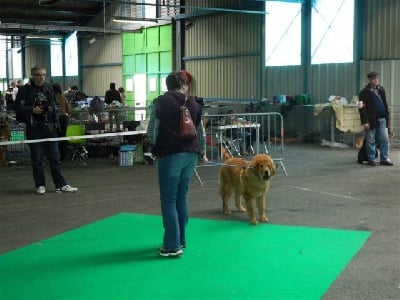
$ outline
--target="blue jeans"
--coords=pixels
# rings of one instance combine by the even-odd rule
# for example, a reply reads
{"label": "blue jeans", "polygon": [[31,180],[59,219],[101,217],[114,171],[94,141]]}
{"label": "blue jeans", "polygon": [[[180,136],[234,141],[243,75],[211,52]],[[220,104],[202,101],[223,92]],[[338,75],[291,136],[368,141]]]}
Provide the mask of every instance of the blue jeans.
{"label": "blue jeans", "polygon": [[194,153],[178,153],[169,156],[158,158],[158,174],[160,193],[161,207],[164,230],[163,245],[165,250],[175,250],[180,248],[186,242],[185,231],[188,221],[188,202],[187,195],[189,188],[191,178],[194,172],[194,169],[198,161],[198,154]]}
{"label": "blue jeans", "polygon": [[[44,165],[44,161],[43,159],[45,154],[47,159],[50,166],[51,175],[56,188],[59,188],[67,184],[65,179],[62,175],[58,142],[54,141],[55,142],[46,142],[32,143],[28,144],[30,148],[34,182],[36,187],[41,186],[46,186],[45,182]],[[57,137],[57,134],[55,130],[51,133],[45,131],[43,127],[39,126],[27,126],[27,135],[28,139],[37,139],[51,137]]]}
{"label": "blue jeans", "polygon": [[386,125],[386,118],[379,118],[379,127],[374,129],[367,130],[365,131],[366,141],[367,156],[369,161],[375,161],[375,153],[377,146],[380,151],[380,161],[389,161],[389,146],[388,129]]}

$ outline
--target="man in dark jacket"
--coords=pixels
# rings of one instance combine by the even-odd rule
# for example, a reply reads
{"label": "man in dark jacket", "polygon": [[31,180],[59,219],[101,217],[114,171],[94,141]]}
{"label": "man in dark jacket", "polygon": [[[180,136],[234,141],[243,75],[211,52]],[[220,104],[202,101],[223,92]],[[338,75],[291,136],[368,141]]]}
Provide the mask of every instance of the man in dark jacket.
{"label": "man in dark jacket", "polygon": [[120,129],[120,120],[119,111],[116,110],[121,106],[121,99],[120,94],[118,90],[116,90],[115,83],[110,83],[110,89],[107,90],[105,94],[105,100],[104,98],[105,103],[110,107],[108,107],[109,111],[109,121],[110,131],[113,131],[114,118],[115,120],[117,129],[115,130],[119,131]]}
{"label": "man in dark jacket", "polygon": [[393,166],[393,164],[389,158],[388,125],[389,127],[389,113],[385,90],[382,86],[379,85],[379,74],[373,71],[367,74],[369,83],[362,89],[359,95],[359,110],[361,122],[365,130],[365,138],[368,163],[371,166],[376,166],[375,157],[376,146],[379,145],[380,155],[380,165]]}
{"label": "man in dark jacket", "polygon": [[[46,69],[40,66],[36,66],[31,69],[31,78],[28,84],[24,85],[18,92],[16,100],[16,113],[18,122],[26,123],[26,133],[27,139],[32,140],[57,137],[57,130],[59,123],[57,105],[54,92],[51,86],[45,82],[46,73]],[[45,178],[43,162],[43,155],[45,154],[50,166],[51,174],[55,187],[57,193],[68,192],[76,192],[78,189],[67,184],[66,179],[62,176],[61,169],[60,156],[57,141],[47,141],[45,142],[28,143],[31,153],[31,160],[33,171],[33,175],[37,194],[45,194],[46,190]]]}

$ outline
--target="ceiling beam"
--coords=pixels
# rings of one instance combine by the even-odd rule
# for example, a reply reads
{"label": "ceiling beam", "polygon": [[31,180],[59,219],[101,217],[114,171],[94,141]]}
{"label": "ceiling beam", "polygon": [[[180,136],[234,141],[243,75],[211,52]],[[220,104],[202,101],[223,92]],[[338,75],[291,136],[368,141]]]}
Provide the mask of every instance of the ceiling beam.
{"label": "ceiling beam", "polygon": [[[106,28],[106,29],[98,27],[80,26],[45,25],[26,24],[11,23],[0,23],[0,34],[4,28],[4,30],[10,29],[23,30],[32,30],[42,32],[40,33],[47,32],[55,32],[53,31],[62,32],[71,32],[75,31],[82,32],[105,33],[114,34],[119,34],[123,31],[120,29],[114,29]],[[19,35],[26,35],[22,31]]]}

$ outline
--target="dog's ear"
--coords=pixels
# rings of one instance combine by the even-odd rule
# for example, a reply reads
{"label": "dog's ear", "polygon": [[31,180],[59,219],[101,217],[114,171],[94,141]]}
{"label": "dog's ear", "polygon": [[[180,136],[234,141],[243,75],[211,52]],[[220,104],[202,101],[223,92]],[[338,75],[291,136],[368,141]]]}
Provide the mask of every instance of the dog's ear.
{"label": "dog's ear", "polygon": [[272,157],[268,163],[268,166],[270,170],[270,176],[274,176],[276,172],[277,166],[275,163],[272,159]]}
{"label": "dog's ear", "polygon": [[272,170],[271,168],[272,175],[275,175],[277,169],[277,165],[273,162],[272,163]]}

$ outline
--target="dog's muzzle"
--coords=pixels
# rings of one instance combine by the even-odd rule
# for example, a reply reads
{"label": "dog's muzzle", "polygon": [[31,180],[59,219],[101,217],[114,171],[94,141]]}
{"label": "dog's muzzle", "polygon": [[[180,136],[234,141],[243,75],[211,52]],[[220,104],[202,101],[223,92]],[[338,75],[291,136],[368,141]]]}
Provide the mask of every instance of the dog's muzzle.
{"label": "dog's muzzle", "polygon": [[262,175],[262,179],[265,180],[269,180],[271,176],[270,177],[270,172],[268,171],[264,171]]}

